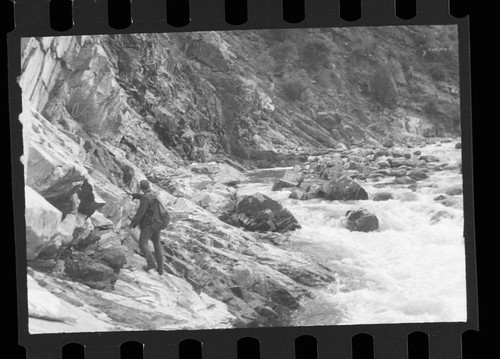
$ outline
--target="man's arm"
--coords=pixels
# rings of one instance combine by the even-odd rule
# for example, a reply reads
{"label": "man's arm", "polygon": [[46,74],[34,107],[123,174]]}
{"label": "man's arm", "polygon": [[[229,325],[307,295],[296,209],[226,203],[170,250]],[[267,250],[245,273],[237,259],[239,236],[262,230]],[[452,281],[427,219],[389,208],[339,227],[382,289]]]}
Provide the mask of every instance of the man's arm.
{"label": "man's arm", "polygon": [[134,200],[137,199],[141,199],[142,195],[141,193],[135,193],[127,191],[124,191],[128,194],[126,195],[130,195]]}
{"label": "man's arm", "polygon": [[137,225],[141,220],[145,214],[148,207],[149,202],[146,196],[141,196],[140,201],[140,205],[138,209],[136,214],[132,220],[130,226],[133,228],[137,226]]}

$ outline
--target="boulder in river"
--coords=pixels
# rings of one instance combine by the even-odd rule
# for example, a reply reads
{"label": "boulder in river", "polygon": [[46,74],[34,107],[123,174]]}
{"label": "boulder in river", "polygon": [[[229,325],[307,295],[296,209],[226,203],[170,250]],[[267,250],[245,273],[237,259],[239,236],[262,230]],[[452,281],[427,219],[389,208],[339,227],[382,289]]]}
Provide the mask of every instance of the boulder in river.
{"label": "boulder in river", "polygon": [[380,193],[376,193],[373,198],[373,201],[386,201],[392,199],[394,199],[394,197],[391,193],[387,192],[378,192]]}
{"label": "boulder in river", "polygon": [[350,231],[354,231],[367,232],[376,231],[379,227],[379,222],[377,217],[373,214],[364,209],[349,211],[346,214],[347,218],[347,222],[346,226]]}
{"label": "boulder in river", "polygon": [[390,140],[386,140],[383,144],[384,147],[386,148],[390,148],[394,147],[395,143],[394,145],[394,141],[389,139]]}
{"label": "boulder in river", "polygon": [[416,181],[423,180],[429,178],[429,175],[424,171],[420,170],[416,170],[414,171],[410,171],[408,174],[409,177]]}
{"label": "boulder in river", "polygon": [[389,157],[391,158],[388,158],[388,162],[390,163],[391,167],[400,167],[406,164],[407,162],[405,158],[403,157],[393,158]]}
{"label": "boulder in river", "polygon": [[453,218],[452,214],[446,211],[437,211],[431,218],[431,223],[433,224],[438,223],[441,219],[446,218]]}
{"label": "boulder in river", "polygon": [[447,197],[445,195],[441,194],[439,195],[432,200],[437,201],[441,201],[446,199]]}
{"label": "boulder in river", "polygon": [[433,155],[421,155],[419,158],[419,160],[423,160],[427,162],[438,162],[440,161],[438,157]]}
{"label": "boulder in river", "polygon": [[281,232],[292,231],[301,227],[294,216],[278,202],[260,193],[257,193],[252,195],[246,196],[239,201],[235,212],[228,215],[223,215],[220,219],[227,223],[238,227],[242,227],[250,231],[262,231]]}
{"label": "boulder in river", "polygon": [[382,161],[378,161],[377,164],[379,168],[383,169],[391,167],[390,163],[388,161],[380,160]]}
{"label": "boulder in river", "polygon": [[290,199],[294,199],[301,200],[305,199],[306,192],[302,189],[301,189],[298,188],[293,190],[289,197]]}
{"label": "boulder in river", "polygon": [[281,179],[280,179],[273,185],[272,190],[273,191],[278,191],[287,188],[295,187],[295,184],[291,182]]}
{"label": "boulder in river", "polygon": [[460,195],[464,192],[463,191],[462,185],[458,184],[458,185],[451,186],[447,188],[445,193],[450,196]]}
{"label": "boulder in river", "polygon": [[323,184],[321,192],[321,197],[330,200],[367,200],[368,196],[367,192],[357,183],[348,177],[342,176],[342,177],[333,179]]}
{"label": "boulder in river", "polygon": [[411,184],[415,183],[415,180],[408,176],[402,176],[395,178],[394,182],[397,184]]}

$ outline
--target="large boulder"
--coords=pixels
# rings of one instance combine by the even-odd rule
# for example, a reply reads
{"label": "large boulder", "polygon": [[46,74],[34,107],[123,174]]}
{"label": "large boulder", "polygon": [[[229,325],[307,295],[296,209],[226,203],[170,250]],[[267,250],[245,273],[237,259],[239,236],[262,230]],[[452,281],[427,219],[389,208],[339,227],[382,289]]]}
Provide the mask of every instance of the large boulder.
{"label": "large boulder", "polygon": [[392,167],[391,166],[389,162],[384,160],[382,160],[375,163],[377,164],[379,168],[383,169],[388,168]]}
{"label": "large boulder", "polygon": [[92,288],[97,289],[112,289],[114,284],[118,278],[118,273],[110,266],[102,261],[94,259],[82,252],[75,251],[66,261],[65,264],[65,274],[74,281],[77,281],[87,285]]}
{"label": "large boulder", "polygon": [[272,190],[273,191],[279,191],[283,189],[295,187],[296,186],[294,183],[281,179],[280,179],[273,185]]}
{"label": "large boulder", "polygon": [[386,192],[378,192],[380,193],[376,193],[373,198],[373,201],[385,201],[389,200],[394,199],[394,197],[392,193]]}
{"label": "large boulder", "polygon": [[73,205],[70,199],[78,190],[83,181],[88,178],[88,174],[81,161],[84,154],[80,146],[72,139],[64,134],[37,112],[31,109],[27,109],[19,116],[23,126],[25,177],[25,183],[36,191],[65,215],[73,210]]}
{"label": "large boulder", "polygon": [[25,211],[26,227],[26,242],[27,260],[33,260],[39,255],[41,251],[50,247],[57,247],[61,245],[61,242],[55,241],[53,237],[57,233],[59,224],[61,221],[62,213],[48,202],[39,194],[29,186],[25,186],[25,203],[26,207]]}
{"label": "large boulder", "polygon": [[278,202],[260,193],[243,197],[239,202],[234,213],[222,216],[221,219],[227,223],[253,231],[262,231],[281,232],[292,231],[301,227],[294,216]]}
{"label": "large boulder", "polygon": [[421,155],[419,158],[419,160],[422,160],[426,162],[438,162],[440,161],[438,157],[434,155]]}
{"label": "large boulder", "polygon": [[394,183],[399,184],[414,184],[415,182],[415,180],[408,176],[400,176],[395,178]]}
{"label": "large boulder", "polygon": [[408,172],[408,176],[412,179],[416,181],[424,180],[428,178],[429,178],[429,176],[425,171],[419,170],[414,170],[416,171],[412,171]]}
{"label": "large boulder", "polygon": [[113,227],[114,223],[110,220],[106,218],[103,214],[99,212],[95,212],[90,218],[93,226],[98,229],[110,229]]}
{"label": "large boulder", "polygon": [[407,161],[404,157],[400,157],[394,158],[394,157],[390,157],[387,161],[391,164],[390,165],[392,168],[404,166],[406,163],[407,165]]}
{"label": "large boulder", "polygon": [[349,211],[346,214],[347,218],[346,227],[351,231],[369,232],[378,230],[379,226],[379,222],[377,217],[373,214],[363,209],[359,209],[361,210]]}
{"label": "large boulder", "polygon": [[332,179],[324,184],[323,184],[321,192],[321,197],[330,200],[367,200],[368,196],[367,192],[357,183],[348,177],[343,176],[341,177]]}
{"label": "large boulder", "polygon": [[291,193],[289,197],[290,199],[303,200],[307,199],[306,196],[306,191],[302,189],[298,188],[295,188]]}
{"label": "large boulder", "polygon": [[448,187],[445,192],[447,195],[452,196],[460,195],[463,193],[463,189],[461,184],[456,184],[458,185],[453,185]]}

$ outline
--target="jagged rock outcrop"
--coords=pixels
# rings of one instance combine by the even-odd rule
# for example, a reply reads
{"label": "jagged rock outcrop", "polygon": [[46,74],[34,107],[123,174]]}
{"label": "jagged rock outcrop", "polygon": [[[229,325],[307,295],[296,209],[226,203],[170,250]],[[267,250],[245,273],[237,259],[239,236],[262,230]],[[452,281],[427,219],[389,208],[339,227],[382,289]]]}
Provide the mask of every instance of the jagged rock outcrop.
{"label": "jagged rock outcrop", "polygon": [[60,211],[49,203],[40,195],[28,186],[25,186],[25,196],[26,210],[25,214],[26,222],[26,238],[27,260],[32,260],[36,258],[41,251],[51,246],[60,246],[62,243],[53,240],[58,228],[62,215]]}

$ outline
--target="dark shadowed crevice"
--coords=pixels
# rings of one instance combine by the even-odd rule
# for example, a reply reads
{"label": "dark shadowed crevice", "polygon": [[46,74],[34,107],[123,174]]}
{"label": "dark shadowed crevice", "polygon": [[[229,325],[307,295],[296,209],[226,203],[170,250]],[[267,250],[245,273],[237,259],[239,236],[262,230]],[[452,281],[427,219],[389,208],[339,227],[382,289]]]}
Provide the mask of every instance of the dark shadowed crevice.
{"label": "dark shadowed crevice", "polygon": [[95,196],[93,192],[93,187],[87,182],[89,181],[84,181],[77,193],[80,200],[80,204],[78,208],[78,212],[88,216],[89,218],[96,211],[100,209],[104,206],[104,203],[97,203],[95,200]]}

